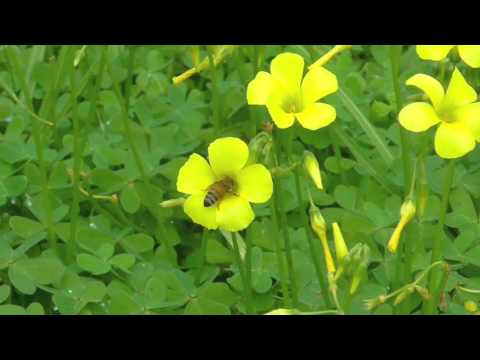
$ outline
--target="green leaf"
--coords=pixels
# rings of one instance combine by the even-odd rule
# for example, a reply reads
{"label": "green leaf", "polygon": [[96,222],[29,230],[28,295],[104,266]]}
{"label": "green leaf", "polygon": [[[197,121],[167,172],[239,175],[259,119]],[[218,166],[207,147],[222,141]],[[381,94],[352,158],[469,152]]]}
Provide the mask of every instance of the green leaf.
{"label": "green leaf", "polygon": [[26,309],[27,314],[30,315],[44,315],[45,313],[45,312],[42,305],[39,303],[37,302],[33,302],[35,303],[31,303]]}
{"label": "green leaf", "polygon": [[122,191],[120,195],[120,201],[123,207],[127,213],[133,214],[137,212],[139,210],[140,206],[140,198],[137,193],[134,187],[129,185],[122,190]]}
{"label": "green leaf", "polygon": [[8,285],[1,285],[0,288],[0,303],[4,302],[9,296],[10,294],[10,286]]}
{"label": "green leaf", "polygon": [[127,271],[135,264],[135,260],[136,260],[134,256],[130,254],[118,254],[113,257],[109,260],[110,264],[119,268],[125,271]]}
{"label": "green leaf", "polygon": [[24,308],[20,306],[16,305],[0,305],[0,315],[26,315],[26,312]]}
{"label": "green leaf", "polygon": [[18,235],[23,238],[29,238],[36,234],[40,233],[40,232],[44,231],[44,226],[40,223],[36,221],[24,217],[16,216],[12,216],[9,221],[10,226],[13,231]]}
{"label": "green leaf", "polygon": [[77,263],[80,268],[93,274],[94,275],[99,275],[104,274],[109,272],[111,268],[109,263],[95,256],[88,254],[78,254],[77,257]]}
{"label": "green leaf", "polygon": [[17,261],[9,267],[9,277],[13,285],[21,292],[25,294],[30,295],[34,293],[37,285],[48,285],[59,281],[63,275],[65,269],[62,263],[56,258],[44,256],[44,257],[22,259]]}
{"label": "green leaf", "polygon": [[145,306],[150,309],[155,308],[163,307],[167,298],[167,285],[165,280],[165,276],[161,273],[159,273],[150,278],[147,282],[145,288]]}
{"label": "green leaf", "polygon": [[211,264],[224,264],[233,263],[234,259],[232,251],[228,249],[224,246],[217,240],[213,238],[210,238],[207,243],[206,258],[207,262]]}
{"label": "green leaf", "polygon": [[133,251],[137,253],[142,253],[147,252],[153,250],[154,242],[153,238],[145,234],[137,234],[131,235],[126,237],[121,240],[121,243],[125,246],[127,250]]}

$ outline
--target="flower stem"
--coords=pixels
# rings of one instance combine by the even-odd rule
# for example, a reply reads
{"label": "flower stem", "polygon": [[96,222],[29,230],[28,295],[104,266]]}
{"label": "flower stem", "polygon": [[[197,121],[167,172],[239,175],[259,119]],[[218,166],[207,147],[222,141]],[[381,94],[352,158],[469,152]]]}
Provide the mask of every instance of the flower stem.
{"label": "flower stem", "polygon": [[274,191],[272,195],[270,206],[271,216],[272,214],[271,234],[273,234],[275,249],[279,271],[280,279],[280,283],[282,288],[283,298],[283,303],[286,308],[289,308],[291,305],[291,301],[289,292],[288,287],[287,279],[287,275],[285,266],[283,253],[280,242],[279,225],[279,220],[278,220],[276,192]]}
{"label": "flower stem", "polygon": [[[46,213],[47,236],[50,247],[57,254],[57,249],[56,236],[53,227],[53,217],[48,186],[48,165],[44,155],[43,136],[39,121],[34,120],[32,119],[32,131],[36,152],[37,161],[40,169],[42,182],[42,194],[44,197]],[[7,46],[6,50],[7,57],[13,73],[19,85],[30,113],[35,113],[33,106],[33,100],[26,80],[23,74],[15,48],[11,46]]]}
{"label": "flower stem", "polygon": [[211,103],[212,101],[213,112],[212,116],[215,134],[218,135],[220,130],[220,104],[219,100],[218,79],[218,71],[215,65],[213,56],[214,56],[210,50],[208,50],[208,58],[211,70],[211,90],[212,96]]}
{"label": "flower stem", "polygon": [[[293,306],[298,309],[298,290],[295,276],[290,238],[288,231],[286,213],[283,206],[281,195],[281,191],[280,180],[276,179],[274,182],[274,193],[278,195],[275,196],[276,211],[280,218],[280,223],[279,221],[280,228],[284,241],[286,253],[287,263],[287,271],[289,275],[290,281],[291,291]],[[276,158],[277,166],[279,165],[281,152],[276,140],[272,133],[272,145],[276,154]]]}
{"label": "flower stem", "polygon": [[[441,260],[444,247],[444,227],[446,215],[448,207],[450,191],[453,183],[455,166],[455,160],[450,159],[446,171],[442,196],[442,200],[437,227],[437,231],[434,240],[432,251],[432,257],[431,264]],[[437,308],[440,292],[440,276],[441,274],[437,268],[429,275],[429,290],[432,295],[430,300],[427,301],[424,305],[423,310],[425,314],[434,314],[437,312]]]}
{"label": "flower stem", "polygon": [[197,275],[196,284],[198,285],[201,283],[202,279],[203,271],[206,260],[207,245],[208,241],[209,231],[206,227],[203,230],[201,243],[200,256],[198,264],[198,271]]}
{"label": "flower stem", "polygon": [[328,288],[324,276],[322,272],[321,261],[319,258],[319,252],[316,250],[311,228],[305,210],[304,205],[304,201],[301,189],[301,185],[300,174],[301,168],[297,167],[294,172],[295,178],[297,198],[299,204],[298,208],[303,224],[304,229],[308,242],[317,277],[320,287],[322,296],[325,300],[326,306],[330,308],[332,305],[328,293]]}
{"label": "flower stem", "polygon": [[241,258],[237,237],[237,233],[233,231],[232,236],[232,240],[234,248],[234,254],[237,265],[242,283],[242,288],[244,295],[246,307],[247,314],[253,314],[253,312],[250,293],[249,294],[248,288],[247,281],[245,273],[245,269],[243,265],[243,262]]}
{"label": "flower stem", "polygon": [[[342,183],[345,185],[347,184],[347,180],[345,174],[345,173],[342,167],[342,158],[340,148],[337,137],[336,136],[334,132],[332,127],[331,127],[327,130],[329,130],[329,134],[332,141],[332,145],[337,164],[338,169]],[[335,126],[335,123],[330,125],[331,126]]]}
{"label": "flower stem", "polygon": [[[400,89],[399,77],[400,63],[400,58],[402,49],[401,45],[390,45],[390,58],[393,84],[396,102],[397,114],[401,111],[403,101],[402,96]],[[404,192],[406,197],[408,193],[410,188],[411,173],[412,171],[410,161],[408,154],[409,145],[406,131],[403,127],[399,126],[400,132],[401,150],[403,166],[404,184]]]}

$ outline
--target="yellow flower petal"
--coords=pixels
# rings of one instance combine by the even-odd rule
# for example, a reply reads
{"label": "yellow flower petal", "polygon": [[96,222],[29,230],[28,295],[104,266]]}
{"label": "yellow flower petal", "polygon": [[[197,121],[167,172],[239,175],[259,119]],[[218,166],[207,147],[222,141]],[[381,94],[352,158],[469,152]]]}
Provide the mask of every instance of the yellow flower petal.
{"label": "yellow flower petal", "polygon": [[217,219],[217,206],[207,207],[209,208],[204,207],[203,202],[206,195],[204,191],[203,193],[190,196],[184,203],[184,210],[187,215],[191,218],[194,223],[201,225],[206,228],[211,230],[218,228]]}
{"label": "yellow flower petal", "polygon": [[446,93],[442,107],[446,110],[466,105],[475,102],[477,99],[477,95],[475,91],[467,82],[459,70],[455,68]]}
{"label": "yellow flower petal", "polygon": [[265,105],[269,96],[271,92],[273,82],[272,77],[268,72],[260,71],[256,76],[254,80],[249,83],[247,89],[247,103],[250,105]]}
{"label": "yellow flower petal", "polygon": [[290,113],[286,113],[281,107],[280,105],[276,104],[267,104],[267,108],[270,115],[273,121],[277,127],[283,129],[291,127],[293,125],[295,118],[294,114]]}
{"label": "yellow flower petal", "polygon": [[441,121],[437,115],[434,109],[430,104],[423,102],[416,102],[410,104],[406,106],[400,111],[399,116],[399,120],[401,125],[406,129],[413,132],[421,132],[427,130],[433,126]]}
{"label": "yellow flower petal", "polygon": [[303,57],[297,54],[291,53],[282,53],[275,57],[272,61],[270,67],[272,76],[277,80],[281,81],[288,89],[296,89],[300,88],[300,84],[303,76],[304,62]]}
{"label": "yellow flower petal", "polygon": [[480,102],[470,104],[466,105],[455,110],[453,114],[454,121],[462,123],[465,127],[471,131],[477,141],[480,142]]}
{"label": "yellow flower petal", "polygon": [[214,175],[207,161],[201,156],[194,153],[189,158],[185,164],[180,168],[177,180],[177,191],[187,194],[196,194],[205,191],[214,181]]}
{"label": "yellow flower petal", "polygon": [[314,103],[307,107],[303,112],[296,114],[298,120],[303,127],[310,130],[316,130],[323,127],[327,126],[335,120],[336,116],[336,111],[334,107],[330,105],[323,103]]}
{"label": "yellow flower petal", "polygon": [[428,75],[422,74],[418,74],[413,76],[406,81],[406,84],[410,86],[414,86],[418,88],[424,92],[428,96],[432,102],[433,106],[437,109],[443,101],[444,95],[444,91],[443,87],[439,81],[432,77]]}
{"label": "yellow flower petal", "polygon": [[455,45],[417,45],[416,50],[418,55],[421,59],[428,60],[439,61],[445,58],[454,46]]}
{"label": "yellow flower petal", "polygon": [[463,156],[474,149],[475,145],[475,139],[471,131],[462,124],[457,122],[451,123],[442,122],[437,131],[435,137],[435,149],[437,154],[441,157],[447,159],[458,158]]}
{"label": "yellow flower petal", "polygon": [[241,170],[236,179],[238,187],[237,194],[253,203],[263,203],[269,200],[273,191],[273,185],[271,175],[265,166],[259,164],[255,164],[246,167]]}
{"label": "yellow flower petal", "polygon": [[218,208],[217,219],[219,226],[226,231],[233,232],[239,231],[245,229],[254,219],[255,215],[248,201],[247,200],[237,196],[230,196],[221,201]]}
{"label": "yellow flower petal", "polygon": [[216,140],[209,145],[208,150],[208,156],[211,167],[217,177],[229,176],[234,177],[245,165],[249,156],[249,152],[247,144],[238,138],[230,137],[224,137]]}
{"label": "yellow flower petal", "polygon": [[479,68],[480,66],[480,45],[458,45],[458,49],[460,56],[464,62],[468,65],[473,68]]}
{"label": "yellow flower petal", "polygon": [[326,96],[338,90],[338,82],[336,77],[333,73],[322,67],[314,68],[307,73],[301,85],[303,98],[304,103],[308,104],[313,103]]}

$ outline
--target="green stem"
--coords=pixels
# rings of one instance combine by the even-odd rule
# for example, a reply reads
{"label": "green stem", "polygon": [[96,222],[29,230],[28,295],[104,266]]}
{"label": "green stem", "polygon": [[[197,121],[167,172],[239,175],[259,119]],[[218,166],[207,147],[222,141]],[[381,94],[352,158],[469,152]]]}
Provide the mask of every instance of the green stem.
{"label": "green stem", "polygon": [[342,157],[340,149],[338,142],[338,140],[333,130],[332,126],[336,126],[334,122],[329,129],[328,129],[330,137],[332,141],[332,145],[337,164],[338,169],[342,183],[345,185],[347,184],[347,181],[345,173],[342,167]]}
{"label": "green stem", "polygon": [[[437,226],[437,230],[433,245],[431,262],[432,264],[442,259],[442,255],[444,248],[444,236],[445,238],[444,228],[445,220],[448,207],[450,191],[453,183],[455,166],[455,160],[451,159],[449,161],[445,176],[444,185],[442,195],[442,201],[440,209],[439,218]],[[437,311],[437,307],[439,299],[440,285],[440,271],[436,269],[429,275],[429,290],[432,295],[430,300],[425,303],[423,309],[425,314],[435,314]]]}
{"label": "green stem", "polygon": [[329,296],[328,287],[322,271],[321,262],[319,258],[319,253],[316,249],[314,240],[307,215],[304,208],[304,200],[301,189],[301,185],[300,174],[301,168],[297,168],[294,172],[295,177],[296,191],[299,204],[298,208],[303,224],[304,229],[308,242],[317,277],[320,287],[322,296],[325,300],[326,306],[330,308],[332,305]]}
{"label": "green stem", "polygon": [[201,283],[203,274],[204,265],[206,262],[207,243],[208,243],[209,230],[205,228],[203,230],[201,244],[199,263],[198,267],[197,280],[196,282],[198,286]]}
{"label": "green stem", "polygon": [[234,254],[237,265],[240,275],[242,283],[242,288],[244,295],[246,307],[247,314],[253,314],[251,299],[250,295],[248,291],[248,287],[246,278],[245,271],[241,257],[237,237],[237,233],[233,231],[232,236],[232,240],[234,248]]}
{"label": "green stem", "polygon": [[[400,60],[402,49],[402,45],[390,45],[390,60],[391,64],[392,78],[396,102],[397,114],[402,110],[403,100],[400,88],[399,76],[400,68]],[[401,126],[399,126],[400,132],[401,150],[403,167],[404,183],[404,193],[407,197],[410,188],[411,172],[412,172],[410,160],[408,153],[409,145],[406,130]]]}
{"label": "green stem", "polygon": [[220,131],[220,105],[219,101],[218,80],[218,72],[214,62],[213,55],[209,49],[208,52],[208,57],[211,70],[211,83],[212,101],[213,113],[212,115],[215,135],[217,136]]}
{"label": "green stem", "polygon": [[72,111],[73,133],[73,174],[72,197],[72,202],[70,214],[70,237],[67,246],[67,257],[68,261],[73,261],[76,254],[76,233],[79,214],[80,185],[79,178],[80,167],[82,158],[80,143],[80,128],[77,113],[77,98],[75,78],[75,70],[72,63],[70,74],[71,95],[73,99]]}
{"label": "green stem", "polygon": [[[248,228],[246,232],[245,242],[246,244],[245,267],[245,271],[247,290],[249,298],[252,299],[252,234],[251,229],[253,228]],[[254,315],[256,313],[255,309],[254,311]]]}
{"label": "green stem", "polygon": [[[279,226],[280,224],[280,231],[283,237],[285,246],[287,262],[287,271],[289,275],[290,279],[291,290],[293,306],[298,309],[298,290],[295,275],[292,252],[290,237],[288,230],[286,213],[283,206],[281,195],[277,195],[276,198],[277,213],[280,218]],[[280,148],[276,142],[272,133],[272,145],[273,149],[276,154],[277,162],[277,167],[279,164],[280,154]],[[281,194],[280,180],[274,180],[274,193]]]}
{"label": "green stem", "polygon": [[283,303],[286,308],[289,308],[291,305],[291,301],[289,291],[288,289],[287,276],[282,248],[280,243],[279,224],[277,209],[277,195],[274,190],[271,200],[270,205],[270,209],[272,217],[271,232],[273,235],[276,256],[279,269],[280,283],[282,288],[283,298]]}
{"label": "green stem", "polygon": [[[42,130],[39,122],[32,119],[32,130],[36,151],[37,160],[39,165],[42,179],[42,191],[44,198],[46,211],[47,229],[47,235],[50,247],[56,254],[57,252],[56,236],[53,227],[52,214],[48,186],[48,170],[43,151],[44,149],[42,138]],[[20,88],[25,98],[27,107],[29,108],[30,112],[34,113],[32,98],[29,88],[21,68],[16,51],[12,46],[8,46],[6,53],[13,72],[20,86]]]}

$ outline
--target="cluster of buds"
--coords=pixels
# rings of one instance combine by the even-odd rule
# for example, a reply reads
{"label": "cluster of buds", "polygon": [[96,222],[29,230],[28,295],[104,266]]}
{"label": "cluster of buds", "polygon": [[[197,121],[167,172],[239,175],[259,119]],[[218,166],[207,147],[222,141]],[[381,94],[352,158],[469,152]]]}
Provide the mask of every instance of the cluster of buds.
{"label": "cluster of buds", "polygon": [[252,138],[248,145],[249,149],[249,158],[248,163],[262,163],[266,165],[270,168],[274,166],[274,163],[272,147],[273,143],[271,134],[267,132],[262,131]]}
{"label": "cluster of buds", "polygon": [[[177,76],[172,79],[173,84],[178,85],[192,76],[201,72],[209,68],[210,66],[210,58],[206,57],[199,63],[199,49],[194,47],[192,50],[192,58],[194,65],[192,68]],[[213,66],[217,66],[227,56],[233,52],[239,45],[223,45],[221,46],[216,46],[212,55]]]}
{"label": "cluster of buds", "polygon": [[367,278],[367,271],[370,261],[370,251],[369,247],[365,244],[357,243],[349,252],[347,256],[344,258],[341,269],[337,275],[337,278],[341,276],[343,272],[350,280],[350,288],[349,292],[353,295],[358,289],[363,279]]}
{"label": "cluster of buds", "polygon": [[402,205],[400,211],[400,220],[391,236],[387,246],[388,250],[392,253],[394,253],[397,251],[401,235],[405,227],[414,217],[416,212],[416,208],[415,204],[411,199],[407,199]]}

